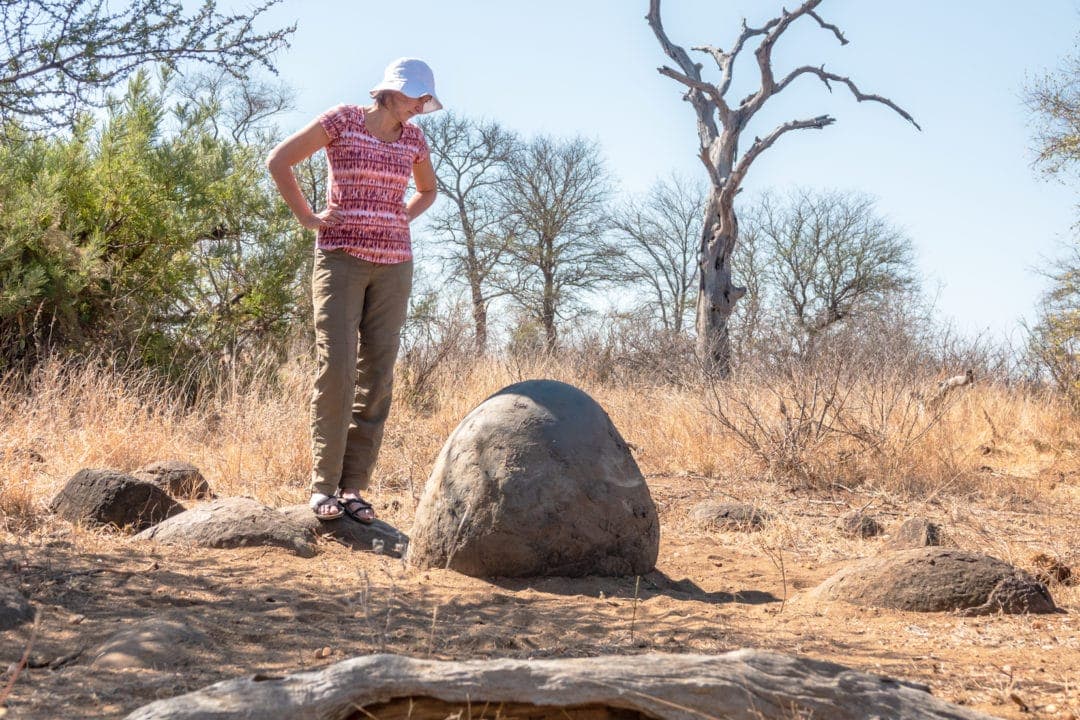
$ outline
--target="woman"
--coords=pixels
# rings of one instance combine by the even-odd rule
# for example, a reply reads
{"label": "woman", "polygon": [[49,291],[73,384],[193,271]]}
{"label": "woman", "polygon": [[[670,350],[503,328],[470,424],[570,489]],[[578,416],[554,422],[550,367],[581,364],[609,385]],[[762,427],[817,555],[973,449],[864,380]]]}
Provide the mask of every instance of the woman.
{"label": "woman", "polygon": [[[328,520],[347,515],[365,524],[375,521],[374,509],[360,496],[370,483],[391,401],[392,375],[411,288],[412,262],[409,223],[432,205],[436,195],[436,183],[427,145],[420,128],[408,122],[413,116],[441,109],[430,68],[422,60],[403,58],[388,65],[383,81],[370,91],[374,102],[371,106],[340,105],[330,109],[273,149],[266,163],[280,194],[303,226],[317,231],[312,292],[316,333],[317,371],[311,405],[313,460],[310,504],[317,518]],[[292,168],[324,147],[329,161],[327,209],[315,214],[304,198]],[[403,201],[409,179],[414,181],[417,193]]]}

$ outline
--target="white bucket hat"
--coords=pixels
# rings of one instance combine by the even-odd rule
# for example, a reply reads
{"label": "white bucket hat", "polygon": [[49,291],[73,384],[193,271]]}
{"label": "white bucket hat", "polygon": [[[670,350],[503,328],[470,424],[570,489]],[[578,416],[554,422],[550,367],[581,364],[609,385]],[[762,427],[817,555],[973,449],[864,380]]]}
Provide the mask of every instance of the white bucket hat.
{"label": "white bucket hat", "polygon": [[427,63],[419,59],[413,58],[399,58],[388,65],[385,70],[383,80],[371,90],[370,94],[374,97],[378,92],[387,90],[396,91],[415,99],[429,94],[432,98],[424,104],[422,114],[436,111],[443,108],[441,103],[436,96],[433,72]]}

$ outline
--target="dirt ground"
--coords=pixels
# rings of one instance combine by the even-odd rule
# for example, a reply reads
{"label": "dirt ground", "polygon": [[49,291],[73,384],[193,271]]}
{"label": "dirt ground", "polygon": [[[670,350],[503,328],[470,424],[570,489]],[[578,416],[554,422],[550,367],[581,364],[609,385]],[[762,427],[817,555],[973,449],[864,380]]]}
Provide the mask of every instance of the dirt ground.
{"label": "dirt ground", "polygon": [[[237,676],[278,675],[315,668],[358,655],[382,651],[443,659],[507,657],[537,658],[661,652],[714,654],[749,646],[828,659],[862,670],[928,683],[936,696],[1006,718],[1080,717],[1080,588],[1052,584],[1051,592],[1066,614],[964,618],[951,614],[904,613],[808,600],[804,594],[846,561],[879,552],[885,540],[844,538],[836,528],[836,519],[857,506],[877,514],[889,529],[915,513],[943,524],[949,543],[990,553],[1024,567],[1035,549],[1059,548],[1077,570],[1080,487],[1052,482],[1026,497],[953,500],[930,499],[915,506],[875,494],[811,495],[785,490],[768,483],[725,484],[715,478],[649,477],[661,515],[662,541],[657,570],[644,577],[484,581],[445,571],[418,571],[389,556],[355,551],[322,539],[315,559],[301,559],[279,549],[195,550],[135,542],[122,535],[87,531],[50,518],[28,533],[10,526],[0,533],[0,582],[14,585],[40,609],[36,638],[30,625],[0,634],[0,692],[13,681],[6,718],[119,717],[155,699],[169,697]],[[157,669],[94,669],[95,647],[131,623],[151,617],[175,619],[206,634],[208,641],[172,647],[168,664]],[[760,502],[773,516],[765,530],[753,533],[711,531],[693,525],[687,513],[700,500],[730,498]],[[408,532],[415,498],[400,496],[376,499],[383,519]],[[15,678],[14,669],[29,645],[29,665]]]}

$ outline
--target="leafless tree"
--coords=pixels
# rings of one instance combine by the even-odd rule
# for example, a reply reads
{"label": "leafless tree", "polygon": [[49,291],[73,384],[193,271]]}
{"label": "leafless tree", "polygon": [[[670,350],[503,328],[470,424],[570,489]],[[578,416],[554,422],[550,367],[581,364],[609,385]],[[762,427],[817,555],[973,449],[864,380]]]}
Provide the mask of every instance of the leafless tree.
{"label": "leafless tree", "polygon": [[705,188],[684,178],[674,176],[669,180],[658,181],[645,197],[625,200],[613,214],[612,225],[625,253],[621,279],[644,286],[651,315],[658,315],[662,327],[668,332],[681,333],[684,329],[696,286],[697,264],[697,247],[700,239],[705,203]]}
{"label": "leafless tree", "polygon": [[767,193],[746,215],[742,245],[760,255],[755,283],[764,303],[772,304],[793,339],[810,344],[833,325],[857,316],[879,313],[886,303],[919,290],[911,239],[875,212],[873,200],[855,193],[798,191],[783,200]]}
{"label": "leafless tree", "polygon": [[191,62],[223,69],[234,77],[245,79],[255,65],[272,71],[271,56],[287,44],[294,27],[258,33],[254,23],[276,0],[260,4],[239,14],[219,14],[215,0],[205,0],[193,13],[186,13],[180,0],[136,0],[117,4],[118,10],[103,0],[0,0],[0,120],[18,119],[29,126],[60,127],[85,108],[103,103],[104,91],[129,77],[134,70],[149,63],[172,67]]}
{"label": "leafless tree", "polygon": [[[711,185],[699,249],[699,291],[696,316],[697,348],[700,359],[724,376],[730,372],[731,349],[728,322],[736,304],[747,290],[733,284],[731,259],[739,237],[734,199],[753,162],[786,132],[802,129],[822,129],[836,120],[827,115],[784,122],[763,137],[755,137],[749,148],[739,154],[740,137],[750,121],[769,100],[804,75],[815,76],[831,90],[833,82],[846,86],[857,100],[883,103],[919,128],[910,115],[886,97],[863,93],[851,79],[825,70],[823,66],[800,66],[778,79],[772,67],[772,52],[778,40],[791,24],[804,16],[812,19],[846,45],[847,41],[837,26],[827,23],[815,10],[822,0],[808,0],[757,28],[744,25],[728,52],[713,46],[695,47],[715,60],[721,79],[713,84],[702,78],[702,64],[693,62],[684,48],[670,40],[661,23],[660,0],[650,0],[647,20],[667,56],[679,67],[661,66],[658,71],[687,87],[684,99],[691,103],[697,117],[701,160],[706,167]],[[727,96],[732,83],[735,61],[747,42],[760,36],[761,40],[755,54],[760,73],[760,88],[735,104]]]}
{"label": "leafless tree", "polygon": [[612,260],[619,254],[605,239],[608,200],[611,191],[608,173],[596,145],[581,138],[566,141],[538,136],[514,154],[506,180],[500,187],[512,227],[512,236],[507,248],[512,274],[504,280],[504,289],[543,328],[548,351],[557,351],[557,319],[570,317],[582,309],[581,299],[584,293],[610,280]]}
{"label": "leafless tree", "polygon": [[430,146],[439,190],[444,199],[428,221],[451,279],[464,282],[468,286],[477,352],[483,352],[487,344],[489,303],[503,292],[493,280],[506,253],[511,234],[507,227],[507,208],[498,191],[499,184],[505,180],[508,162],[518,141],[515,135],[494,122],[479,122],[447,112],[424,121],[422,125]]}

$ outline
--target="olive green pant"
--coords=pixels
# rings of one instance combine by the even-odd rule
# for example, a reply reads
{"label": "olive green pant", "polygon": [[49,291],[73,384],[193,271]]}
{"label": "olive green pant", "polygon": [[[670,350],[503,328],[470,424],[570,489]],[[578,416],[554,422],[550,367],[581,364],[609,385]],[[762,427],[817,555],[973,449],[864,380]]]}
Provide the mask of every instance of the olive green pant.
{"label": "olive green pant", "polygon": [[412,280],[412,263],[376,264],[355,257],[343,251],[316,249],[312,283],[317,365],[311,408],[313,463],[311,492],[334,495],[339,488],[367,489],[382,441],[384,425],[391,407],[393,370],[406,315]]}

